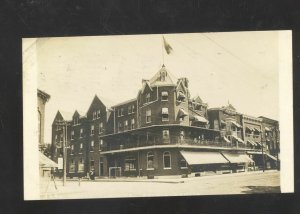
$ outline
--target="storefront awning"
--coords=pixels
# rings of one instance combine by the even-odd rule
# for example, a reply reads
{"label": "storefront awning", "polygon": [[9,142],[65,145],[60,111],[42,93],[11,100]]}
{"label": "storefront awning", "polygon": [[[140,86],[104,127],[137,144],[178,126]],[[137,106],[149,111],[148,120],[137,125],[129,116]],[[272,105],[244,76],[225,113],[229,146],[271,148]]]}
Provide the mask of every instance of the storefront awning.
{"label": "storefront awning", "polygon": [[224,138],[225,142],[230,143],[230,140],[226,137],[224,135],[223,140]]}
{"label": "storefront awning", "polygon": [[184,109],[180,108],[182,109],[179,109],[178,115],[179,117],[183,117],[188,116],[188,114],[185,110],[184,112]]}
{"label": "storefront awning", "polygon": [[40,167],[45,168],[58,167],[58,164],[53,161],[40,152],[39,155],[39,163]]}
{"label": "storefront awning", "polygon": [[234,121],[231,122],[231,123],[238,128],[242,128],[242,126],[236,122]]}
{"label": "storefront awning", "polygon": [[208,121],[206,118],[205,118],[201,116],[196,115],[192,115],[194,116],[194,120],[195,122],[199,122],[206,123],[207,125]]}
{"label": "storefront awning", "polygon": [[181,155],[182,155],[189,165],[193,165],[210,164],[221,164],[228,163],[228,162],[220,153],[216,152],[196,152],[184,151],[180,151]]}
{"label": "storefront awning", "polygon": [[250,158],[249,158],[247,154],[230,153],[228,153],[222,152],[223,156],[231,163],[244,163],[255,162]]}

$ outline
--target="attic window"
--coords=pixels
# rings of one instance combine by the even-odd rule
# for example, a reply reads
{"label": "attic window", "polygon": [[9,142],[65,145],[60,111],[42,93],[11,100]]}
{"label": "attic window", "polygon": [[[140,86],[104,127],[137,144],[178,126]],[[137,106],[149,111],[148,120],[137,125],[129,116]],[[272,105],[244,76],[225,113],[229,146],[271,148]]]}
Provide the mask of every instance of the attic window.
{"label": "attic window", "polygon": [[149,92],[146,96],[146,98],[145,102],[148,103],[150,102],[150,94]]}
{"label": "attic window", "polygon": [[181,91],[180,90],[177,94],[177,99],[180,101],[184,101],[186,97],[184,93]]}
{"label": "attic window", "polygon": [[78,120],[79,121],[78,117],[74,117],[74,122],[73,120],[74,125],[78,125],[79,124]]}
{"label": "attic window", "polygon": [[167,74],[164,70],[163,72],[162,70],[161,74],[160,78],[161,76],[161,81],[165,81],[165,79],[167,75]]}

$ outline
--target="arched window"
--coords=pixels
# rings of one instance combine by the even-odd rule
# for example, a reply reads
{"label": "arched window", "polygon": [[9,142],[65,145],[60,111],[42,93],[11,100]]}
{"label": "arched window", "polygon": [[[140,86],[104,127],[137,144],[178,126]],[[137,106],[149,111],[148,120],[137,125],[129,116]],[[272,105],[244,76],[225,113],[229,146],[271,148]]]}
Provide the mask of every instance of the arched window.
{"label": "arched window", "polygon": [[169,152],[164,152],[163,155],[163,159],[164,169],[171,169],[171,153]]}
{"label": "arched window", "polygon": [[148,152],[147,155],[147,169],[149,170],[150,169],[154,169],[154,156],[153,152]]}

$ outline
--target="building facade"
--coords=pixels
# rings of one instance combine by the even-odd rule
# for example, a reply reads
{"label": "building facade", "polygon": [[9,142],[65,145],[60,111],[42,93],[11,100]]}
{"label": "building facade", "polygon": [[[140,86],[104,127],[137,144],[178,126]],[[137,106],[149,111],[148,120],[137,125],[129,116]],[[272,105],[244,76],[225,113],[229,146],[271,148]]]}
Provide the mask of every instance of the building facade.
{"label": "building facade", "polygon": [[[86,114],[81,116],[76,110],[71,119],[67,120],[67,131],[61,131],[56,125],[56,120],[64,120],[63,116],[59,111],[54,120],[52,131],[52,142],[55,146],[63,134],[68,145],[67,166],[67,172],[70,177],[86,176],[92,170],[98,177],[135,176],[146,176],[150,178],[156,176],[179,175],[211,173],[222,173],[246,171],[255,163],[247,152],[260,152],[259,145],[246,137],[245,127],[262,130],[261,127],[245,122],[244,117],[230,104],[223,108],[208,109],[208,105],[199,96],[192,99],[189,89],[189,82],[187,78],[176,78],[164,66],[149,80],[143,80],[136,97],[108,108],[96,95]],[[56,148],[54,158],[61,155]],[[262,138],[256,139],[260,144]]]}

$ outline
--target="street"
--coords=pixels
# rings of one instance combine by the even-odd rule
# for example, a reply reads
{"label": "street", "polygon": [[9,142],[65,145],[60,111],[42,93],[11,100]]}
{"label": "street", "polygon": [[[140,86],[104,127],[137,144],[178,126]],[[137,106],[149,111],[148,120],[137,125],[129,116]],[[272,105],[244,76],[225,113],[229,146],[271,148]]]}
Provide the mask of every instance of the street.
{"label": "street", "polygon": [[239,173],[220,175],[199,177],[181,178],[172,178],[166,179],[162,178],[149,180],[144,180],[136,178],[130,178],[126,180],[122,180],[115,179],[109,180],[83,181],[79,183],[78,181],[67,181],[66,186],[62,186],[62,180],[56,180],[57,189],[55,189],[53,181],[48,183],[48,189],[44,186],[41,187],[41,199],[69,199],[92,198],[107,198],[130,197],[143,197],[166,196],[177,196],[200,195],[236,194],[267,193],[280,193],[280,171],[268,171],[264,172],[260,171],[258,172]]}

